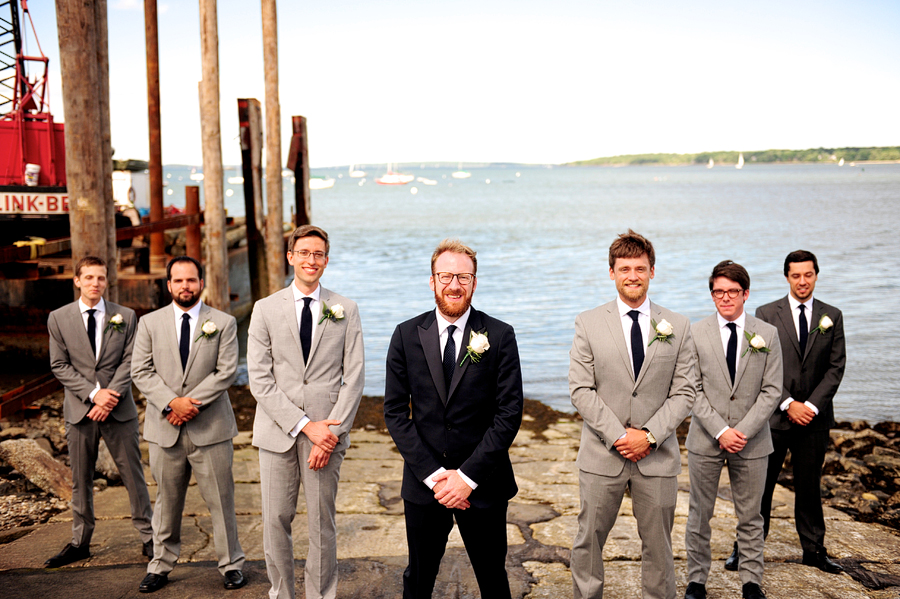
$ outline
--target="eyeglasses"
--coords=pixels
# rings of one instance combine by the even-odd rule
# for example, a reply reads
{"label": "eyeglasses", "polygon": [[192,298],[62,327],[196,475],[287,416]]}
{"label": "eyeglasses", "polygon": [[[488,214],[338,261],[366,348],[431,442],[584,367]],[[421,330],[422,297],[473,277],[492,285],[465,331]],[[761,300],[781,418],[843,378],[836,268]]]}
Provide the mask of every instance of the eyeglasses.
{"label": "eyeglasses", "polygon": [[735,299],[745,290],[741,289],[737,289],[723,290],[718,289],[711,291],[711,295],[716,299],[722,299],[727,294],[730,299]]}
{"label": "eyeglasses", "polygon": [[455,277],[459,283],[461,285],[465,286],[471,284],[474,280],[476,278],[474,274],[468,273],[460,273],[438,272],[433,274],[441,284],[447,285],[451,283]]}
{"label": "eyeglasses", "polygon": [[292,253],[297,257],[304,260],[311,256],[313,257],[316,262],[322,262],[326,258],[327,254],[323,252],[312,252],[305,250],[293,250]]}

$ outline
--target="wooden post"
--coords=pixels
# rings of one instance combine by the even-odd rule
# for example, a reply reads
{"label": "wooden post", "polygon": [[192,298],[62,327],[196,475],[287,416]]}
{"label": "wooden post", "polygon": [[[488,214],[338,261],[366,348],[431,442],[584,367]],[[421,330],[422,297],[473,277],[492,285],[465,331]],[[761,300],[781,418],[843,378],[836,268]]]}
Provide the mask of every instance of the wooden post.
{"label": "wooden post", "polygon": [[294,223],[295,227],[311,223],[311,196],[309,188],[309,168],[306,118],[302,116],[292,116],[292,123],[293,133],[287,163],[288,168],[295,172],[295,219]]}
{"label": "wooden post", "polygon": [[244,197],[248,251],[248,259],[252,298],[254,302],[269,295],[268,274],[264,239],[259,226],[259,219],[264,213],[262,209],[261,166],[262,132],[260,103],[255,99],[238,99]]}
{"label": "wooden post", "polygon": [[115,239],[114,214],[111,177],[112,173],[109,115],[108,55],[106,33],[107,1],[58,0],[56,4],[63,99],[66,122],[65,128],[67,183],[70,209],[69,213],[73,262],[87,255],[94,255],[107,260],[109,285],[107,295],[114,302],[118,296]]}
{"label": "wooden post", "polygon": [[266,257],[268,268],[268,287],[272,292],[285,286],[285,266],[283,201],[281,167],[280,106],[279,97],[277,17],[276,0],[261,0],[264,62],[265,97],[266,165],[266,196],[267,212],[266,235],[267,246]]}
{"label": "wooden post", "polygon": [[[186,228],[186,255],[200,261],[202,256],[201,228],[199,223],[194,225],[188,225]],[[199,186],[185,186],[185,192],[186,204],[185,213],[186,215],[200,214]]]}
{"label": "wooden post", "polygon": [[[160,92],[157,5],[156,0],[144,0],[145,36],[147,73],[149,156],[150,222],[157,222],[164,217],[161,142]],[[166,263],[165,250],[165,232],[150,234],[150,255],[151,269],[163,269]],[[200,259],[199,255],[195,258]]]}
{"label": "wooden post", "polygon": [[230,296],[226,236],[226,222],[223,192],[223,173],[220,124],[217,16],[216,0],[199,0],[201,29],[202,79],[199,85],[201,130],[204,179],[204,211],[206,246],[206,270],[205,275],[206,301],[210,306],[225,311],[230,310]]}

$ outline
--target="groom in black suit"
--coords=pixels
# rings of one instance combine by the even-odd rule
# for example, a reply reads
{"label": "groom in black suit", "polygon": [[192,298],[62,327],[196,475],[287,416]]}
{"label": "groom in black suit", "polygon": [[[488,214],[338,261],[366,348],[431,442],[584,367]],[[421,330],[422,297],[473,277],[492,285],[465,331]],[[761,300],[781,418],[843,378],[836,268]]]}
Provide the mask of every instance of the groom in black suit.
{"label": "groom in black suit", "polygon": [[438,307],[397,326],[388,349],[384,411],[386,424],[405,462],[401,494],[404,504],[410,563],[403,576],[404,599],[430,598],[450,531],[456,519],[483,598],[509,599],[510,591],[506,568],[506,515],[508,500],[518,492],[508,452],[521,423],[523,404],[521,370],[513,327],[470,307],[476,284],[476,252],[456,240],[443,240],[432,255],[430,284]]}

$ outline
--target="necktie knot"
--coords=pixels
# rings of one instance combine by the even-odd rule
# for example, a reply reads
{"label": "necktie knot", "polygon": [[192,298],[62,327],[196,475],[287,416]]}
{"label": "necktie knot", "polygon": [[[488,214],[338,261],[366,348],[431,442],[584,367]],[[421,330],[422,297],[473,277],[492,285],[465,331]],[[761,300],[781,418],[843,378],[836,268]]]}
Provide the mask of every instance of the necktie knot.
{"label": "necktie knot", "polygon": [[632,319],[634,322],[638,322],[638,318],[640,314],[641,313],[637,310],[632,310],[628,312],[628,314]]}
{"label": "necktie knot", "polygon": [[736,332],[737,326],[736,328],[736,323],[732,322],[728,322],[726,326],[734,333]]}
{"label": "necktie knot", "polygon": [[184,313],[182,317],[182,320],[186,322],[189,322],[190,318],[190,316],[188,313]]}
{"label": "necktie knot", "polygon": [[448,337],[452,337],[457,327],[454,325],[450,325],[447,327]]}
{"label": "necktie knot", "polygon": [[806,307],[805,304],[799,304],[799,309],[801,313],[805,312]]}
{"label": "necktie knot", "polygon": [[90,309],[87,311],[90,316],[93,317],[97,310],[95,309]]}
{"label": "necktie knot", "polygon": [[303,298],[302,298],[305,304],[304,308],[309,308],[311,303],[313,300],[313,298],[311,297],[305,297]]}

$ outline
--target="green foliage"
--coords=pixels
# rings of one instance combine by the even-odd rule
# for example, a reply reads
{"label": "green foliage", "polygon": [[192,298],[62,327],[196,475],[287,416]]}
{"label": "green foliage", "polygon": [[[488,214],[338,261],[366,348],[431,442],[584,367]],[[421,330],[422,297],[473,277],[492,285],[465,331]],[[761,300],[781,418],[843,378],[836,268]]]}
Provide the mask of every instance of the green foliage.
{"label": "green foliage", "polygon": [[[900,161],[900,147],[872,147],[870,148],[816,148],[800,150],[771,149],[767,150],[743,152],[745,162],[764,163],[816,163],[837,162],[842,158],[847,162],[870,161]],[[694,154],[668,154],[664,153],[624,155],[597,158],[590,160],[568,163],[564,166],[610,166],[633,165],[676,165],[707,164],[711,158],[717,164],[736,164],[740,153],[736,151],[719,151]]]}

